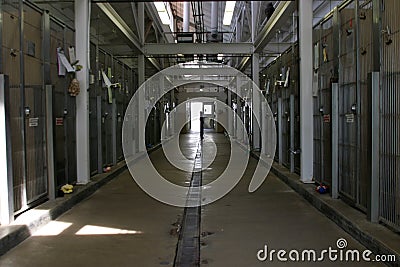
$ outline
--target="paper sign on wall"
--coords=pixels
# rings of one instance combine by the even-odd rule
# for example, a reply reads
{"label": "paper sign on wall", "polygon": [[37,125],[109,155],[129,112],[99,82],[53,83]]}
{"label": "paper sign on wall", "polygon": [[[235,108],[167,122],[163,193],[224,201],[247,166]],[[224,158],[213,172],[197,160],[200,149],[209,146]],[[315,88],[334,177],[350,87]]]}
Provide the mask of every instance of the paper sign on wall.
{"label": "paper sign on wall", "polygon": [[65,120],[61,117],[57,117],[59,118],[56,118],[56,126],[63,126],[63,120]]}
{"label": "paper sign on wall", "polygon": [[39,123],[39,118],[35,117],[37,118],[29,118],[29,127],[37,127]]}
{"label": "paper sign on wall", "polygon": [[66,57],[62,48],[58,47],[57,49],[58,61],[58,75],[61,76],[65,76],[66,72],[75,72],[75,70],[71,65],[67,58]]}
{"label": "paper sign on wall", "polygon": [[346,122],[349,123],[354,123],[354,114],[350,113],[351,114],[345,114]]}

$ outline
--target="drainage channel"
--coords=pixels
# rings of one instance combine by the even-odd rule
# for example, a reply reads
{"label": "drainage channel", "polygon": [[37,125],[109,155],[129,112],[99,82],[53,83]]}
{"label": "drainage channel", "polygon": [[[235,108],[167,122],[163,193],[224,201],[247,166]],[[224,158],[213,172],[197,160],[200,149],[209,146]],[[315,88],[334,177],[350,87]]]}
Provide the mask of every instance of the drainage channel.
{"label": "drainage channel", "polygon": [[200,266],[200,216],[201,208],[200,204],[201,202],[202,164],[202,145],[199,143],[194,162],[194,166],[189,190],[186,202],[188,207],[185,208],[183,217],[181,230],[179,236],[174,264],[175,267],[179,267]]}

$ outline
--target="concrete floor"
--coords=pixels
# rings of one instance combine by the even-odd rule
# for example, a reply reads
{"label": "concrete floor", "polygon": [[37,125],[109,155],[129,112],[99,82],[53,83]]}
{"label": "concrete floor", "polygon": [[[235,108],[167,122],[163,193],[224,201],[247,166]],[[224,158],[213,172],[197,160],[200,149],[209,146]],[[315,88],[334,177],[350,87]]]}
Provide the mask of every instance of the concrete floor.
{"label": "concrete floor", "polygon": [[[126,171],[85,200],[45,227],[36,234],[45,233],[44,229],[69,223],[69,227],[60,233],[50,236],[32,236],[0,258],[0,267],[7,266],[17,267],[28,266],[89,266],[172,266],[178,238],[175,229],[183,214],[183,209],[165,205],[146,195],[136,184]],[[271,249],[314,249],[318,251],[329,247],[336,248],[336,239],[345,238],[349,244],[346,248],[364,250],[362,246],[274,176],[270,174],[264,184],[253,194],[248,193],[247,188],[257,161],[250,158],[250,164],[240,183],[225,198],[202,208],[201,229],[201,266],[292,266],[296,265],[313,266],[379,266],[375,264],[368,264],[364,262],[343,262],[295,263],[262,262],[257,261],[256,252],[266,245]],[[215,142],[218,148],[216,160],[203,172],[203,184],[212,181],[223,171],[229,158],[229,141],[221,134],[207,134],[204,144],[203,155],[206,161],[211,141]],[[191,174],[176,170],[166,161],[160,149],[151,154],[153,162],[159,171],[175,183],[183,185],[190,179]],[[199,136],[191,134],[181,136],[181,148],[184,154],[193,160]],[[89,230],[86,235],[77,235],[85,230]],[[92,226],[107,227],[98,228]]]}
{"label": "concrete floor", "polygon": [[[239,183],[230,193],[220,200],[202,208],[201,225],[202,239],[201,260],[202,266],[350,266],[383,266],[364,262],[331,262],[327,260],[320,262],[278,262],[275,254],[274,261],[260,262],[257,258],[257,252],[267,244],[269,250],[278,250],[283,249],[289,252],[292,249],[302,250],[307,249],[313,249],[318,252],[329,247],[336,249],[336,240],[344,237],[348,243],[347,248],[363,251],[365,248],[335,224],[318,211],[274,175],[270,173],[262,186],[254,193],[248,193],[248,186],[257,163],[255,159],[251,158],[247,170]],[[210,138],[216,143],[219,148],[216,159],[209,169],[203,172],[203,183],[216,178],[214,173],[220,173],[229,159],[229,143],[223,135],[214,135]],[[206,152],[203,157],[208,157]]]}

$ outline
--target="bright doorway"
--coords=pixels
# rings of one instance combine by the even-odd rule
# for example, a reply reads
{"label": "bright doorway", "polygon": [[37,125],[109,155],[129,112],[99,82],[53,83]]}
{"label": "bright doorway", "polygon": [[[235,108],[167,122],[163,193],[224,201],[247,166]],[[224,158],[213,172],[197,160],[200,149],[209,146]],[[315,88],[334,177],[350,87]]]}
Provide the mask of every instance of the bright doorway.
{"label": "bright doorway", "polygon": [[200,113],[203,109],[203,103],[201,102],[191,102],[191,111],[190,115],[191,121],[190,126],[191,124],[191,131],[198,132],[200,132]]}

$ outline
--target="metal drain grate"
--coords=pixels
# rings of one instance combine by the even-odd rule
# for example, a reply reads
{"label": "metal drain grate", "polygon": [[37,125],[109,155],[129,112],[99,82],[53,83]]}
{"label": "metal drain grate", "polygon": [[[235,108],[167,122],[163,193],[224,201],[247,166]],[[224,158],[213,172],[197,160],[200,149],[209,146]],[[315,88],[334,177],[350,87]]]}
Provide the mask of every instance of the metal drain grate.
{"label": "metal drain grate", "polygon": [[177,267],[200,266],[200,214],[201,208],[200,204],[201,198],[201,188],[202,174],[201,170],[202,164],[202,153],[201,155],[202,147],[200,143],[196,154],[190,187],[187,198],[187,204],[197,204],[196,207],[189,207],[185,208],[184,215],[182,222],[182,228],[179,237],[175,259],[174,266]]}

